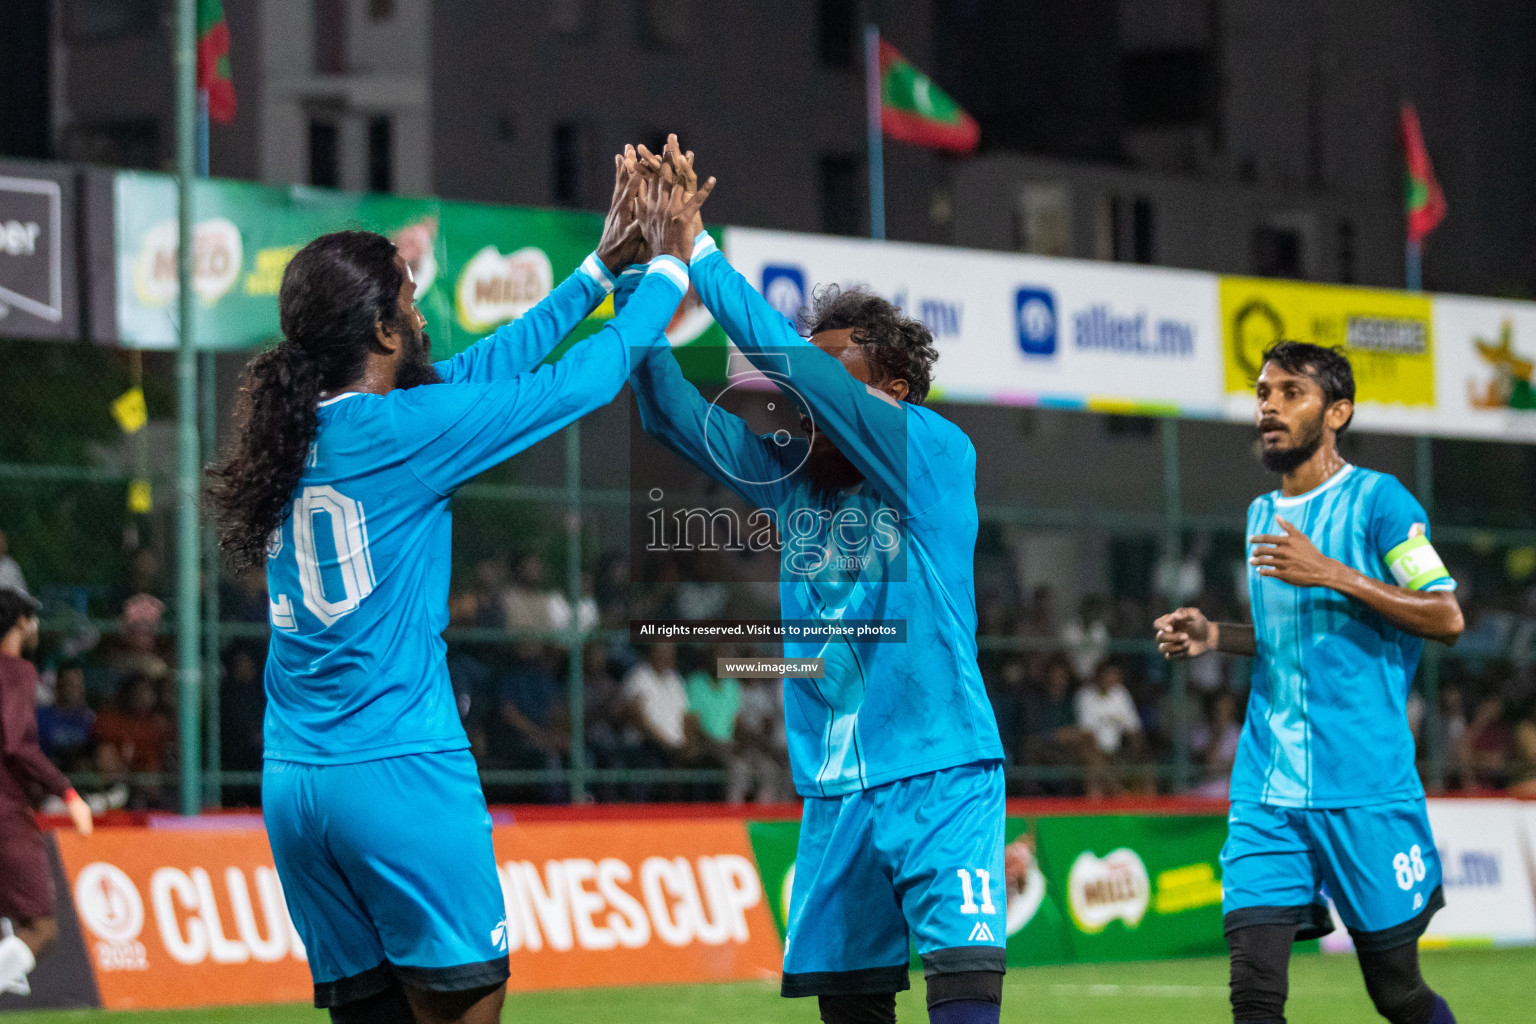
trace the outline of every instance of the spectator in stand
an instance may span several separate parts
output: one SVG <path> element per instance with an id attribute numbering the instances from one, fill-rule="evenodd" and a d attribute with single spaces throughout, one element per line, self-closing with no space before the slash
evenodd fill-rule
<path id="1" fill-rule="evenodd" d="M 749 679 L 742 685 L 740 707 L 737 719 L 732 762 L 728 768 L 727 801 L 736 804 L 744 802 L 750 793 L 758 804 L 782 802 L 793 797 L 793 786 L 789 774 L 786 732 L 783 707 L 783 683 L 781 679 Z"/>
<path id="2" fill-rule="evenodd" d="M 1536 698 L 1527 698 L 1523 715 L 1514 727 L 1511 749 L 1510 795 L 1527 799 L 1536 798 Z"/>
<path id="3" fill-rule="evenodd" d="M 1070 660 L 1062 653 L 1049 655 L 1041 667 L 1037 685 L 1032 686 L 1026 698 L 1023 714 L 1024 729 L 1023 758 L 1027 763 L 1056 767 L 1084 767 L 1090 760 L 1091 738 L 1078 726 L 1073 692 L 1076 684 Z M 1070 795 L 1078 792 L 1075 783 L 1048 779 L 1040 788 L 1049 795 Z"/>
<path id="4" fill-rule="evenodd" d="M 639 733 L 629 723 L 621 685 L 610 669 L 607 652 L 601 643 L 587 644 L 584 654 L 584 729 L 588 766 L 604 770 L 624 768 L 627 764 L 626 749 L 639 741 Z M 599 783 L 594 788 L 594 795 L 601 803 L 619 800 L 618 787 L 612 783 Z"/>
<path id="5" fill-rule="evenodd" d="M 591 631 L 598 627 L 600 620 L 599 610 L 595 594 L 595 582 L 591 573 L 582 572 L 582 594 L 577 607 L 576 626 L 585 631 Z M 572 624 L 570 603 L 566 594 L 562 591 L 550 591 L 549 596 L 549 612 L 551 628 L 562 631 L 570 629 Z"/>
<path id="6" fill-rule="evenodd" d="M 493 673 L 471 644 L 456 641 L 449 646 L 446 663 L 461 722 L 464 726 L 471 750 L 478 764 L 486 765 L 488 756 L 486 731 L 481 710 L 488 702 L 494 687 Z M 470 591 L 451 596 L 449 602 L 449 629 L 469 629 L 477 627 L 482 602 L 479 593 Z"/>
<path id="7" fill-rule="evenodd" d="M 1056 613 L 1056 604 L 1054 592 L 1048 584 L 1041 584 L 1035 588 L 1029 601 L 1027 612 L 1018 629 L 1022 635 L 1041 637 L 1056 637 L 1059 631 Z"/>
<path id="8" fill-rule="evenodd" d="M 130 675 L 121 685 L 115 705 L 103 711 L 96 720 L 97 756 L 98 770 L 119 784 L 125 783 L 124 774 L 164 772 L 169 745 L 174 735 L 172 724 L 161 712 L 154 678 L 144 674 Z M 161 787 L 135 783 L 129 785 L 129 804 L 136 807 L 157 806 L 161 803 Z"/>
<path id="9" fill-rule="evenodd" d="M 56 668 L 53 704 L 37 707 L 37 722 L 40 745 L 51 761 L 64 772 L 86 772 L 93 768 L 93 738 L 96 715 L 87 705 L 84 671 L 78 661 L 65 661 Z"/>
<path id="10" fill-rule="evenodd" d="M 689 708 L 684 722 L 690 733 L 689 746 L 695 760 L 701 759 L 714 762 L 726 768 L 728 777 L 742 773 L 742 767 L 735 765 L 735 737 L 741 702 L 741 686 L 735 678 L 717 676 L 717 659 L 733 657 L 730 648 L 722 645 L 713 649 L 711 662 L 690 672 L 684 684 Z"/>
<path id="11" fill-rule="evenodd" d="M 570 745 L 568 731 L 559 729 L 556 722 L 565 716 L 556 681 L 543 645 L 535 641 L 522 640 L 514 645 L 512 660 L 500 674 L 497 685 L 497 707 L 488 729 L 489 752 L 492 763 L 500 767 L 519 769 L 559 769 Z M 558 799 L 559 786 L 552 784 L 541 789 L 544 799 Z"/>
<path id="12" fill-rule="evenodd" d="M 139 595 L 162 596 L 160 560 L 150 548 L 139 548 L 131 557 L 126 577 L 110 594 L 110 607 L 124 608 L 132 598 Z"/>
<path id="13" fill-rule="evenodd" d="M 258 772 L 263 769 L 264 727 L 266 700 L 263 675 L 266 653 L 263 645 L 240 640 L 232 645 L 226 657 L 220 705 L 221 760 L 226 770 Z M 226 787 L 225 798 L 230 805 L 259 805 L 259 785 Z"/>
<path id="14" fill-rule="evenodd" d="M 7 589 L 13 590 L 23 595 L 30 596 L 22 571 L 18 563 L 8 552 L 8 541 L 4 532 L 0 530 L 0 590 Z"/>
<path id="15" fill-rule="evenodd" d="M 1125 763 L 1143 761 L 1145 744 L 1140 717 L 1130 693 L 1124 682 L 1122 669 L 1114 661 L 1104 661 L 1094 670 L 1091 683 L 1079 689 L 1075 704 L 1077 726 L 1091 737 L 1091 759 L 1086 781 L 1087 794 L 1091 797 L 1118 795 L 1124 791 L 1119 768 Z"/>
<path id="16" fill-rule="evenodd" d="M 687 694 L 681 677 L 676 670 L 676 649 L 672 643 L 659 643 L 646 646 L 641 661 L 632 667 L 624 679 L 623 694 L 628 706 L 631 721 L 640 731 L 642 737 L 630 757 L 634 767 L 649 768 L 680 767 L 690 760 Z M 653 788 L 642 784 L 633 791 L 637 799 L 647 799 Z"/>
<path id="17" fill-rule="evenodd" d="M 103 641 L 99 650 L 107 668 L 111 670 L 117 684 L 134 675 L 146 675 L 153 681 L 169 674 L 166 649 L 162 646 L 158 633 L 165 607 L 159 599 L 144 592 L 128 598 L 123 606 L 118 632 Z"/>
<path id="18" fill-rule="evenodd" d="M 1090 594 L 1081 599 L 1078 616 L 1063 625 L 1060 634 L 1060 641 L 1071 661 L 1073 670 L 1079 678 L 1090 678 L 1108 654 L 1110 634 L 1103 599 Z"/>
<path id="19" fill-rule="evenodd" d="M 1464 787 L 1472 789 L 1501 789 L 1507 782 L 1510 730 L 1504 719 L 1505 709 L 1503 699 L 1494 694 L 1485 697 L 1478 705 L 1476 712 L 1462 739 L 1463 754 L 1461 759 L 1465 767 Z"/>
<path id="20" fill-rule="evenodd" d="M 519 560 L 512 584 L 503 591 L 501 599 L 506 628 L 512 631 L 546 631 L 552 628 L 552 611 L 554 594 L 546 586 L 546 570 L 543 558 L 537 553 L 529 553 Z"/>
<path id="21" fill-rule="evenodd" d="M 1459 687 L 1449 686 L 1441 691 L 1441 710 L 1438 739 L 1440 756 L 1446 760 L 1447 782 L 1451 788 L 1465 788 L 1467 770 L 1464 740 L 1467 724 L 1463 691 Z"/>
<path id="22" fill-rule="evenodd" d="M 995 656 L 989 659 L 985 651 L 978 659 L 997 723 L 1006 758 L 1015 764 L 1024 755 L 1023 744 L 1026 728 L 1026 710 L 1031 698 L 1028 660 L 1022 655 L 1014 653 L 990 652 Z"/>
<path id="23" fill-rule="evenodd" d="M 1239 719 L 1239 703 L 1235 695 L 1229 691 L 1221 691 L 1212 699 L 1209 724 L 1201 751 L 1206 778 L 1192 791 L 1195 795 L 1217 799 L 1227 799 L 1230 786 L 1230 777 L 1241 732 L 1241 723 Z"/>

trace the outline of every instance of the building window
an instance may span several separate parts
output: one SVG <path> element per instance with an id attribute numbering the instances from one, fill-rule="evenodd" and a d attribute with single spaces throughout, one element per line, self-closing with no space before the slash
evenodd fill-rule
<path id="1" fill-rule="evenodd" d="M 586 192 L 586 177 L 591 166 L 590 154 L 592 133 L 588 124 L 578 121 L 564 121 L 556 124 L 553 137 L 553 198 L 557 205 L 575 207 L 585 206 Z"/>
<path id="2" fill-rule="evenodd" d="M 1253 266 L 1255 275 L 1269 277 L 1300 278 L 1304 276 L 1304 250 L 1301 232 L 1294 228 L 1276 226 L 1271 224 L 1262 224 L 1255 228 L 1252 236 Z"/>
<path id="3" fill-rule="evenodd" d="M 864 221 L 863 212 L 865 159 L 858 155 L 837 154 L 822 156 L 820 163 L 820 207 L 822 231 L 829 234 L 850 235 L 862 235 Z"/>
<path id="4" fill-rule="evenodd" d="M 393 155 L 392 122 L 389 116 L 376 116 L 370 119 L 368 127 L 368 187 L 372 192 L 393 192 Z"/>
<path id="5" fill-rule="evenodd" d="M 346 0 L 315 0 L 313 11 L 313 33 L 315 72 L 322 74 L 340 74 L 346 71 L 346 47 L 347 9 Z"/>
<path id="6" fill-rule="evenodd" d="M 1338 256 L 1338 280 L 1342 283 L 1351 284 L 1356 282 L 1356 235 L 1353 223 L 1347 219 L 1340 219 L 1336 225 Z"/>
<path id="7" fill-rule="evenodd" d="M 689 0 L 639 0 L 638 16 L 639 41 L 646 47 L 657 49 L 675 49 L 686 41 L 688 26 Z"/>
<path id="8" fill-rule="evenodd" d="M 818 56 L 825 66 L 833 68 L 851 68 L 860 63 L 860 34 L 858 30 L 858 0 L 818 0 L 817 19 L 817 36 Z"/>
<path id="9" fill-rule="evenodd" d="M 1120 71 L 1123 108 L 1127 123 L 1133 127 L 1158 127 L 1198 123 L 1206 116 L 1209 106 L 1210 65 L 1207 53 L 1197 49 L 1167 49 L 1126 54 L 1122 57 Z"/>
<path id="10" fill-rule="evenodd" d="M 159 25 L 160 5 L 158 0 L 67 0 L 64 25 L 66 34 L 72 42 L 103 41 L 154 30 Z"/>
<path id="11" fill-rule="evenodd" d="M 316 186 L 336 188 L 340 185 L 339 133 L 337 125 L 332 121 L 315 119 L 310 121 L 308 130 L 309 154 L 309 183 Z"/>
<path id="12" fill-rule="evenodd" d="M 1154 208 L 1151 201 L 1144 197 L 1139 197 L 1133 202 L 1132 213 L 1132 258 L 1136 263 L 1149 264 L 1155 262 L 1155 229 Z"/>

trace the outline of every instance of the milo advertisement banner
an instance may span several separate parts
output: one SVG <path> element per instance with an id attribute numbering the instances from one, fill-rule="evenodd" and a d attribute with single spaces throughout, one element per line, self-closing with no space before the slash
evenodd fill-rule
<path id="1" fill-rule="evenodd" d="M 368 229 L 390 236 L 410 264 L 436 358 L 453 355 L 534 307 L 596 247 L 602 228 L 601 214 L 539 210 L 203 179 L 194 188 L 194 285 L 197 295 L 197 342 L 204 349 L 239 349 L 271 343 L 279 335 L 277 297 L 284 269 L 295 252 L 318 235 L 342 229 Z M 115 216 L 116 307 L 120 344 L 141 348 L 172 348 L 178 340 L 176 186 L 165 174 L 117 173 L 114 186 Z M 667 332 L 674 345 L 716 345 L 724 364 L 724 337 L 691 291 Z M 590 334 L 614 315 L 611 297 L 572 333 L 572 341 Z"/>
<path id="2" fill-rule="evenodd" d="M 1221 885 L 1218 855 L 1226 833 L 1225 818 L 1216 815 L 1154 816 L 1091 816 L 1009 817 L 1005 829 L 1006 949 L 1010 966 L 1218 954 L 1225 951 L 1221 917 Z M 782 936 L 787 926 L 799 824 L 794 822 L 749 823 L 748 830 L 769 907 Z"/>

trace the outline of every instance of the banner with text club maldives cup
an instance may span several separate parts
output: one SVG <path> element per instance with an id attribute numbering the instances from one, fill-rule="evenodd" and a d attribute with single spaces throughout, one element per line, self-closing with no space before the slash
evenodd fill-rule
<path id="1" fill-rule="evenodd" d="M 504 928 L 514 990 L 774 978 L 780 967 L 779 945 L 743 825 L 736 821 L 524 825 L 496 828 L 493 839 L 506 902 Z M 174 831 L 104 828 L 88 839 L 60 832 L 56 837 L 103 1007 L 115 1009 L 308 1001 L 313 995 L 305 950 L 289 916 L 265 834 L 261 829 Z"/>

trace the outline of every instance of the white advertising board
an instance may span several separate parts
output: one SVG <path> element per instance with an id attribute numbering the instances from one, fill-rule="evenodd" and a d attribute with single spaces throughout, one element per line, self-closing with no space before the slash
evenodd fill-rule
<path id="1" fill-rule="evenodd" d="M 1536 901 L 1520 835 L 1522 804 L 1511 800 L 1430 800 L 1429 815 L 1442 863 L 1446 907 L 1434 917 L 1422 943 L 1431 946 L 1490 942 L 1495 945 L 1536 945 Z"/>
<path id="2" fill-rule="evenodd" d="M 1491 300 L 1438 294 L 1433 305 L 1437 348 L 1436 371 L 1436 407 L 1432 422 L 1420 426 L 1438 433 L 1536 442 L 1536 303 Z"/>
<path id="3" fill-rule="evenodd" d="M 1222 368 L 1218 316 L 1218 280 L 1214 275 L 1156 268 L 738 228 L 725 231 L 725 252 L 735 267 L 781 311 L 792 317 L 809 302 L 818 285 L 862 286 L 884 296 L 929 326 L 941 355 L 935 370 L 935 396 L 947 400 L 1206 417 L 1220 416 Z"/>

